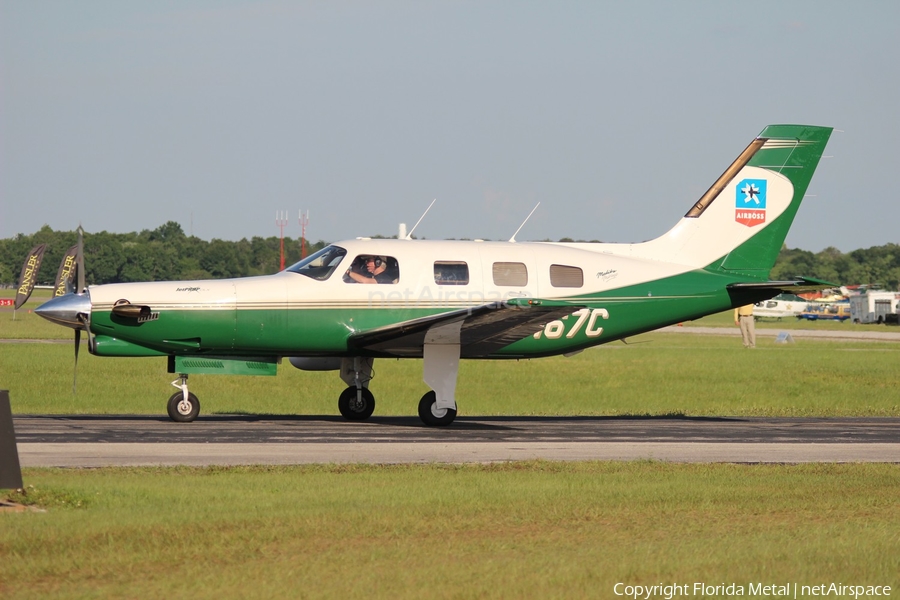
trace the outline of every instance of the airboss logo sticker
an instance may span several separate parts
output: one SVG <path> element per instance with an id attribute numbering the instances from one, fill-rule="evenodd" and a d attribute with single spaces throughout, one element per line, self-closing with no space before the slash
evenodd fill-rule
<path id="1" fill-rule="evenodd" d="M 766 199 L 767 181 L 763 179 L 744 179 L 736 185 L 736 202 L 735 221 L 748 227 L 756 226 L 766 221 Z"/>

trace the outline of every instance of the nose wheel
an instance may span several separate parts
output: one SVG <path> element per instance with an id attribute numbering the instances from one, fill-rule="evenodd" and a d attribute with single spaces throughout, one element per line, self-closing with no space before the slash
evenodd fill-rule
<path id="1" fill-rule="evenodd" d="M 187 374 L 182 374 L 179 379 L 172 382 L 172 385 L 180 390 L 170 397 L 167 404 L 167 411 L 170 418 L 176 422 L 191 422 L 195 420 L 199 414 L 200 410 L 200 404 L 196 395 L 188 391 L 187 384 Z"/>

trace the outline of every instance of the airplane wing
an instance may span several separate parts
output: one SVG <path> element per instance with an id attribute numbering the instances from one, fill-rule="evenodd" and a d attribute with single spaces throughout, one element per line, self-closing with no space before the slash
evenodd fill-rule
<path id="1" fill-rule="evenodd" d="M 449 335 L 451 340 L 459 339 L 461 357 L 468 358 L 488 356 L 493 352 L 539 331 L 549 322 L 573 313 L 584 306 L 565 302 L 534 299 L 516 298 L 503 302 L 495 302 L 411 320 L 353 334 L 348 341 L 349 348 L 381 353 L 390 356 L 421 356 L 428 335 Z"/>
<path id="2" fill-rule="evenodd" d="M 799 293 L 839 287 L 839 285 L 808 277 L 801 277 L 794 280 L 738 283 L 731 284 L 726 287 L 738 291 L 771 291 L 776 293 L 780 292 Z"/>

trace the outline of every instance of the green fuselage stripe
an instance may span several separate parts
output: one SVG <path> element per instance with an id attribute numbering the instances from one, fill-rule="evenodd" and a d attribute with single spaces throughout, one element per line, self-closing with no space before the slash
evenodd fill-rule
<path id="1" fill-rule="evenodd" d="M 143 323 L 99 311 L 92 314 L 92 329 L 95 334 L 106 335 L 159 352 L 186 355 L 199 352 L 218 355 L 287 356 L 340 356 L 349 354 L 348 338 L 355 333 L 445 312 L 450 309 L 443 307 L 385 307 L 300 308 L 187 310 L 183 309 L 161 310 L 158 319 Z M 726 290 L 727 277 L 701 270 L 599 294 L 566 298 L 573 303 L 591 309 L 604 309 L 609 316 L 595 321 L 595 325 L 604 329 L 599 335 L 589 336 L 584 321 L 577 327 L 578 318 L 570 315 L 557 325 L 562 333 L 554 338 L 546 335 L 530 336 L 494 352 L 491 358 L 538 357 L 566 353 L 608 342 L 730 308 L 736 303 Z"/>

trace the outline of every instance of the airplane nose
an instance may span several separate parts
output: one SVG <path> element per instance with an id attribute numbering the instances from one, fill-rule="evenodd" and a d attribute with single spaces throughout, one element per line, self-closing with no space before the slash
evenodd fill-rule
<path id="1" fill-rule="evenodd" d="M 63 296 L 54 298 L 35 309 L 35 313 L 52 322 L 75 329 L 84 329 L 84 322 L 78 319 L 79 314 L 90 316 L 91 310 L 91 302 L 89 292 L 81 294 L 67 294 Z"/>

